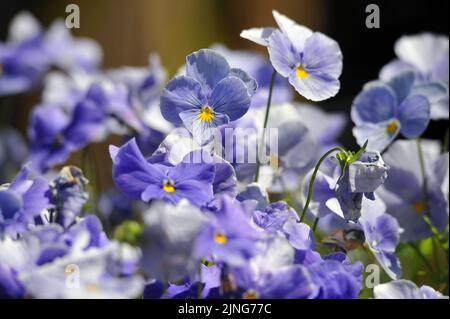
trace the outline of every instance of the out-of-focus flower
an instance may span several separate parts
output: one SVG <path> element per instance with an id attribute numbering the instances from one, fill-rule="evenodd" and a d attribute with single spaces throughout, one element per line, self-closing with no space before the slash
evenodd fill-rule
<path id="1" fill-rule="evenodd" d="M 279 29 L 273 28 L 256 28 L 242 31 L 240 36 L 258 44 L 263 45 L 268 47 L 269 55 L 272 65 L 278 73 L 289 80 L 299 94 L 310 100 L 319 101 L 327 99 L 336 95 L 340 87 L 340 83 L 338 79 L 342 71 L 342 53 L 337 42 L 325 35 L 319 32 L 315 32 L 304 26 L 296 24 L 294 21 L 274 10 L 273 15 L 278 25 Z"/>
<path id="2" fill-rule="evenodd" d="M 430 118 L 430 102 L 426 95 L 413 90 L 414 76 L 413 72 L 404 72 L 394 77 L 387 82 L 381 81 L 369 82 L 355 99 L 352 106 L 351 117 L 356 126 L 352 131 L 359 145 L 363 145 L 368 139 L 368 149 L 383 151 L 395 138 L 400 133 L 407 138 L 411 139 L 419 136 L 424 132 L 428 125 Z"/>
<path id="3" fill-rule="evenodd" d="M 82 70 L 88 72 L 96 71 L 102 59 L 101 47 L 94 41 L 89 39 L 73 37 L 62 20 L 55 21 L 50 27 L 48 31 L 44 30 L 36 19 L 29 12 L 20 12 L 11 22 L 9 33 L 8 42 L 0 44 L 0 95 L 6 95 L 20 93 L 30 90 L 39 83 L 45 73 L 54 67 L 70 72 Z"/>
<path id="4" fill-rule="evenodd" d="M 431 287 L 424 285 L 419 288 L 412 281 L 406 280 L 397 280 L 386 283 L 378 285 L 374 287 L 374 297 L 377 299 L 448 299 L 449 297 L 442 294 Z"/>
<path id="5" fill-rule="evenodd" d="M 353 299 L 357 298 L 362 288 L 362 276 L 363 266 L 361 262 L 350 263 L 346 255 L 342 253 L 335 253 L 325 257 L 322 261 L 319 261 L 308 266 L 313 281 L 315 285 L 315 290 L 311 297 L 317 299 Z"/>
<path id="6" fill-rule="evenodd" d="M 198 238 L 199 243 L 196 252 L 198 256 L 216 262 L 225 262 L 230 265 L 241 265 L 257 253 L 258 249 L 255 243 L 262 235 L 255 227 L 251 225 L 249 216 L 247 216 L 244 210 L 239 202 L 234 202 L 229 198 L 224 196 L 219 199 L 218 210 L 210 214 L 208 221 Z"/>
<path id="7" fill-rule="evenodd" d="M 388 80 L 405 71 L 412 71 L 415 75 L 415 90 L 429 96 L 430 104 L 431 107 L 430 112 L 431 118 L 435 120 L 442 119 L 448 119 L 449 115 L 449 95 L 448 91 L 449 79 L 449 41 L 448 36 L 430 33 L 420 33 L 420 34 L 404 36 L 397 40 L 394 47 L 394 50 L 398 58 L 392 61 L 382 68 L 379 76 L 384 80 Z M 439 83 L 444 85 L 437 85 Z"/>
<path id="8" fill-rule="evenodd" d="M 15 174 L 19 170 L 27 156 L 27 148 L 24 140 L 20 132 L 15 129 L 11 127 L 8 127 L 0 129 L 0 184 L 6 183 L 8 181 L 12 174 Z"/>
<path id="9" fill-rule="evenodd" d="M 210 142 L 214 128 L 238 119 L 246 113 L 250 105 L 251 99 L 257 88 L 256 81 L 241 69 L 231 68 L 225 58 L 215 50 L 203 49 L 186 57 L 186 75 L 177 76 L 168 83 L 163 91 L 161 98 L 161 111 L 164 118 L 175 125 L 183 124 L 192 133 L 194 138 L 202 145 Z"/>
<path id="10" fill-rule="evenodd" d="M 52 59 L 52 64 L 68 72 L 76 70 L 82 70 L 88 72 L 93 72 L 97 71 L 102 61 L 102 49 L 94 40 L 86 38 L 74 38 L 62 19 L 60 20 L 55 20 L 46 32 L 43 40 L 44 42 L 45 49 Z"/>
<path id="11" fill-rule="evenodd" d="M 377 193 L 385 203 L 387 207 L 387 212 L 395 217 L 404 231 L 401 235 L 401 241 L 416 241 L 431 236 L 431 229 L 424 219 L 426 215 L 439 231 L 443 231 L 448 224 L 449 219 L 448 196 L 448 184 L 442 188 L 445 182 L 449 164 L 448 153 L 440 154 L 440 143 L 427 140 L 421 141 L 423 151 L 427 183 L 427 194 L 424 194 L 423 180 L 417 146 L 415 141 L 395 141 L 384 155 L 384 159 L 390 167 L 389 175 L 384 184 Z"/>
<path id="12" fill-rule="evenodd" d="M 201 273 L 199 277 L 198 272 L 194 275 L 192 281 L 189 277 L 182 285 L 176 284 L 170 284 L 167 290 L 167 298 L 179 299 L 198 298 L 198 285 L 201 285 L 201 299 L 212 298 L 216 298 L 220 297 L 219 290 L 221 282 L 221 269 L 218 265 L 207 266 L 201 263 Z"/>
<path id="13" fill-rule="evenodd" d="M 231 294 L 239 298 L 247 299 L 284 298 L 288 299 L 303 298 L 308 298 L 314 290 L 314 284 L 305 266 L 294 264 L 294 250 L 285 239 L 276 236 L 268 241 L 261 244 L 261 253 L 254 257 L 245 265 L 230 270 L 237 289 Z"/>
<path id="14" fill-rule="evenodd" d="M 0 238 L 5 234 L 14 236 L 26 230 L 30 224 L 34 224 L 34 218 L 38 216 L 42 210 L 51 207 L 49 200 L 49 186 L 45 179 L 39 177 L 34 179 L 30 179 L 30 172 L 29 168 L 24 166 L 15 178 L 10 184 L 6 184 L 0 187 Z"/>
<path id="15" fill-rule="evenodd" d="M 198 244 L 198 237 L 206 221 L 206 217 L 195 207 L 190 204 L 184 199 L 179 202 L 176 206 L 159 201 L 154 202 L 144 214 L 144 230 L 142 236 L 143 264 L 145 272 L 151 277 L 166 281 L 173 281 L 178 280 L 193 274 L 201 261 L 193 254 Z"/>
<path id="16" fill-rule="evenodd" d="M 144 158 L 137 145 L 134 138 L 120 148 L 110 146 L 110 152 L 113 162 L 113 178 L 120 191 L 131 199 L 139 199 L 145 202 L 148 202 L 153 199 L 162 199 L 167 202 L 175 204 L 183 198 L 187 199 L 193 204 L 197 206 L 202 206 L 211 200 L 213 196 L 213 190 L 212 183 L 214 179 L 215 171 L 214 165 L 203 163 L 181 163 L 175 166 L 168 164 L 166 165 L 157 163 L 155 164 L 150 163 Z"/>
<path id="17" fill-rule="evenodd" d="M 385 213 L 386 208 L 383 202 L 379 199 L 374 201 L 367 201 L 364 203 L 359 221 L 363 229 L 366 241 L 369 247 L 382 267 L 393 280 L 401 278 L 401 267 L 399 259 L 395 255 L 396 248 L 399 242 L 401 230 L 396 219 L 390 215 Z"/>
<path id="18" fill-rule="evenodd" d="M 29 127 L 30 147 L 30 159 L 32 167 L 38 172 L 42 172 L 47 170 L 55 165 L 65 162 L 69 156 L 71 152 L 81 149 L 91 142 L 97 139 L 102 133 L 103 128 L 104 112 L 98 108 L 96 104 L 87 100 L 78 104 L 69 116 L 64 111 L 57 107 L 51 106 L 39 106 L 32 113 Z"/>
<path id="19" fill-rule="evenodd" d="M 136 249 L 125 245 L 116 243 L 111 243 L 106 246 L 101 248 L 91 248 L 84 252 L 79 252 L 71 253 L 50 263 L 35 268 L 27 273 L 23 273 L 20 277 L 29 293 L 36 298 L 83 298 L 96 299 L 135 298 L 141 293 L 144 283 L 143 279 L 138 275 L 124 275 L 120 272 L 116 272 L 112 266 L 116 263 L 126 263 L 126 259 L 129 254 L 125 251 Z"/>
<path id="20" fill-rule="evenodd" d="M 0 43 L 0 96 L 21 93 L 29 90 L 36 85 L 50 66 L 51 58 L 45 50 L 43 42 L 43 31 L 38 21 L 30 14 L 26 12 L 21 12 L 15 17 L 11 23 L 9 31 L 8 42 L 4 43 Z"/>
<path id="21" fill-rule="evenodd" d="M 134 210 L 132 201 L 116 189 L 112 188 L 101 193 L 98 204 L 99 212 L 106 222 L 108 226 L 116 226 L 124 221 L 132 218 Z"/>

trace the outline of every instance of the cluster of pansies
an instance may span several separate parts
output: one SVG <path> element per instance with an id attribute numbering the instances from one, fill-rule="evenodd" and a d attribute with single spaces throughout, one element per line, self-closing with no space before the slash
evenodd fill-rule
<path id="1" fill-rule="evenodd" d="M 126 67 L 110 70 L 100 69 L 101 51 L 95 41 L 73 38 L 60 20 L 45 31 L 29 13 L 20 13 L 12 22 L 7 42 L 0 43 L 0 99 L 42 88 L 41 100 L 30 113 L 27 146 L 19 132 L 8 126 L 0 130 L 0 298 L 280 298 L 332 299 L 365 297 L 384 298 L 447 298 L 448 290 L 449 155 L 447 146 L 435 140 L 420 140 L 421 134 L 436 120 L 448 121 L 449 101 L 449 42 L 446 36 L 425 33 L 400 38 L 395 45 L 396 59 L 382 68 L 378 80 L 366 84 L 351 106 L 352 131 L 361 149 L 347 150 L 337 141 L 347 122 L 346 114 L 325 112 L 316 105 L 294 102 L 295 91 L 307 100 L 320 101 L 334 97 L 339 91 L 344 58 L 336 40 L 298 24 L 276 11 L 272 12 L 279 28 L 256 28 L 242 31 L 241 36 L 268 48 L 269 59 L 259 53 L 231 50 L 220 44 L 191 53 L 176 75 L 169 82 L 158 55 L 150 55 L 148 67 Z M 110 163 L 96 163 L 91 144 L 104 141 L 110 134 L 122 137 L 122 145 L 109 145 Z M 101 191 L 95 181 L 99 167 L 111 166 L 115 188 Z M 80 168 L 66 164 L 72 153 L 81 153 Z M 268 129 L 276 131 L 275 142 L 268 138 Z M 368 264 L 379 268 L 378 273 L 368 273 Z M 260 160 L 268 152 L 268 161 Z M 243 129 L 244 137 L 235 133 Z"/>

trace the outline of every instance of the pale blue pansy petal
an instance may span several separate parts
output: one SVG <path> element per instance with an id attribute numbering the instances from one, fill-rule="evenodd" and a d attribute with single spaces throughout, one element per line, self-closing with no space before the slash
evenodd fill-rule
<path id="1" fill-rule="evenodd" d="M 449 296 L 446 296 L 441 293 L 440 292 L 435 290 L 431 287 L 426 285 L 420 287 L 420 291 L 422 294 L 424 299 L 449 299 Z"/>
<path id="2" fill-rule="evenodd" d="M 198 110 L 207 102 L 200 83 L 194 79 L 186 76 L 177 76 L 168 83 L 162 93 L 160 102 L 161 112 L 164 118 L 168 121 L 176 125 L 183 123 L 178 114 L 181 112 L 188 110 Z"/>
<path id="3" fill-rule="evenodd" d="M 298 52 L 302 52 L 306 41 L 313 33 L 310 29 L 304 26 L 298 24 L 294 21 L 284 15 L 281 14 L 275 10 L 272 11 L 274 17 L 280 29 L 286 36 Z"/>
<path id="4" fill-rule="evenodd" d="M 423 95 L 427 98 L 430 104 L 430 117 L 434 120 L 445 119 L 449 119 L 449 95 L 448 88 L 445 84 L 437 82 L 431 82 L 415 85 L 412 89 L 411 94 Z"/>
<path id="5" fill-rule="evenodd" d="M 430 78 L 433 80 L 440 81 L 448 84 L 449 82 L 449 51 L 448 46 L 442 53 L 440 58 L 437 60 L 433 69 L 431 72 Z"/>
<path id="6" fill-rule="evenodd" d="M 269 41 L 268 40 L 273 31 L 277 29 L 271 27 L 267 27 L 265 28 L 253 28 L 244 30 L 240 33 L 240 37 L 251 41 L 264 46 L 268 46 Z"/>
<path id="7" fill-rule="evenodd" d="M 362 125 L 354 127 L 352 131 L 355 138 L 356 138 L 358 145 L 362 146 L 367 140 L 368 142 L 367 149 L 374 150 L 381 152 L 393 141 L 398 134 L 401 128 L 401 125 L 399 121 L 395 119 L 385 121 L 377 124 L 371 123 L 362 124 Z M 396 128 L 395 132 L 388 132 L 387 129 L 388 125 L 392 123 L 396 123 Z"/>
<path id="8" fill-rule="evenodd" d="M 208 49 L 202 49 L 195 52 L 186 57 L 186 75 L 196 79 L 201 85 L 207 95 L 212 91 L 216 84 L 228 75 L 230 71 L 230 67 L 225 58 L 221 54 L 214 50 Z"/>
<path id="9" fill-rule="evenodd" d="M 242 80 L 246 86 L 249 95 L 252 96 L 256 93 L 258 86 L 258 85 L 255 79 L 250 76 L 246 72 L 241 69 L 237 68 L 231 68 L 229 74 L 230 76 L 234 76 Z"/>
<path id="10" fill-rule="evenodd" d="M 269 44 L 268 48 L 269 56 L 271 62 L 276 71 L 284 77 L 288 77 L 298 64 L 300 64 L 300 57 L 293 47 L 286 35 L 277 30 L 272 33 L 269 39 Z"/>
<path id="11" fill-rule="evenodd" d="M 340 84 L 339 80 L 328 75 L 318 72 L 310 72 L 306 78 L 302 78 L 298 77 L 295 69 L 291 71 L 289 77 L 289 81 L 294 87 L 298 93 L 307 99 L 314 101 L 321 101 L 329 98 L 335 96 L 338 92 L 340 88 Z"/>
<path id="12" fill-rule="evenodd" d="M 363 91 L 359 93 L 353 102 L 351 114 L 352 120 L 358 125 L 364 123 L 376 123 L 388 120 L 396 117 L 397 100 L 394 91 L 387 86 L 377 83 L 366 87 Z"/>
<path id="13" fill-rule="evenodd" d="M 414 82 L 415 80 L 415 76 L 413 72 L 409 71 L 400 74 L 390 79 L 387 83 L 393 90 L 395 92 L 397 99 L 397 103 L 401 103 L 410 93 Z"/>
<path id="14" fill-rule="evenodd" d="M 443 52 L 448 51 L 449 45 L 448 37 L 443 35 L 437 35 L 430 33 L 422 33 L 417 35 L 403 36 L 395 43 L 394 50 L 397 55 L 400 59 L 413 65 L 419 69 L 422 73 L 428 73 L 432 71 L 436 63 L 443 53 Z"/>
<path id="15" fill-rule="evenodd" d="M 397 280 L 375 286 L 373 291 L 375 299 L 422 299 L 422 295 L 418 287 L 412 282 L 408 280 Z"/>
<path id="16" fill-rule="evenodd" d="M 338 78 L 341 74 L 343 65 L 342 60 L 343 59 L 341 50 L 337 42 L 329 37 L 319 32 L 315 32 L 306 40 L 303 55 L 302 63 L 308 72 L 316 74 L 325 74 L 334 78 Z"/>
<path id="17" fill-rule="evenodd" d="M 215 110 L 213 112 L 227 115 L 230 121 L 235 121 L 244 115 L 248 110 L 251 100 L 246 86 L 242 80 L 233 76 L 228 76 L 219 82 L 214 88 L 209 99 L 210 106 Z"/>
<path id="18" fill-rule="evenodd" d="M 147 188 L 150 184 L 154 184 L 161 185 L 165 177 L 163 173 L 154 165 L 149 164 L 143 156 L 138 147 L 134 138 L 133 138 L 123 146 L 116 152 L 111 152 L 116 154 L 113 160 L 113 177 L 117 186 L 121 192 L 130 198 L 135 199 L 141 199 L 141 195 Z"/>
<path id="19" fill-rule="evenodd" d="M 400 262 L 397 256 L 393 253 L 382 251 L 374 251 L 374 254 L 379 263 L 383 268 L 386 273 L 391 279 L 396 280 L 401 278 L 402 276 L 402 271 L 401 267 Z"/>
<path id="20" fill-rule="evenodd" d="M 430 108 L 428 100 L 424 96 L 418 95 L 413 95 L 406 98 L 399 106 L 398 113 L 399 119 L 401 123 L 401 132 L 405 137 L 410 138 L 415 138 L 419 136 L 424 132 L 427 127 L 430 120 Z"/>
<path id="21" fill-rule="evenodd" d="M 411 64 L 401 60 L 395 59 L 384 66 L 381 70 L 379 74 L 379 78 L 384 81 L 388 81 L 394 77 L 404 72 L 414 72 L 416 77 L 418 78 L 420 77 L 420 73 L 417 69 L 417 68 L 412 65 Z"/>

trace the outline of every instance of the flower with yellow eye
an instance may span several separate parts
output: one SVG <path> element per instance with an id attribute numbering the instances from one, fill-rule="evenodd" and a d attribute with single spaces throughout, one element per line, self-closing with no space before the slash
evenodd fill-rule
<path id="1" fill-rule="evenodd" d="M 430 95 L 425 95 L 414 87 L 415 75 L 411 72 L 404 72 L 388 81 L 376 81 L 368 83 L 355 99 L 352 106 L 351 116 L 353 121 L 356 125 L 353 130 L 353 134 L 356 138 L 358 143 L 361 145 L 368 139 L 368 149 L 382 151 L 400 134 L 409 139 L 415 138 L 421 135 L 427 127 L 430 119 Z M 440 84 L 436 84 L 435 91 L 439 91 Z M 430 84 L 429 90 L 434 91 L 431 88 L 434 84 Z"/>
<path id="2" fill-rule="evenodd" d="M 214 128 L 238 119 L 246 113 L 250 105 L 251 97 L 255 92 L 257 87 L 256 81 L 241 69 L 231 68 L 225 58 L 216 51 L 209 49 L 203 49 L 188 56 L 186 66 L 186 74 L 176 77 L 169 82 L 163 91 L 160 104 L 162 114 L 166 120 L 176 125 L 183 125 L 192 133 L 195 140 L 203 145 L 211 140 Z"/>
<path id="3" fill-rule="evenodd" d="M 161 199 L 166 202 L 174 204 L 178 203 L 181 199 L 185 198 L 195 206 L 202 206 L 209 202 L 213 197 L 213 182 L 215 174 L 215 168 L 214 164 L 199 163 L 183 163 L 173 166 L 162 163 L 149 163 L 144 157 L 138 147 L 134 138 L 120 148 L 110 146 L 110 151 L 113 161 L 113 178 L 120 191 L 126 196 L 132 199 L 137 199 L 146 202 L 156 199 Z"/>
<path id="4" fill-rule="evenodd" d="M 295 88 L 298 93 L 307 99 L 314 101 L 319 101 L 327 99 L 336 95 L 340 88 L 339 77 L 342 71 L 342 53 L 337 42 L 329 37 L 319 32 L 314 32 L 305 26 L 299 25 L 294 21 L 274 10 L 273 15 L 279 28 L 254 28 L 242 31 L 240 36 L 261 45 L 267 46 L 271 63 L 276 71 L 282 76 L 288 79 L 290 84 Z"/>

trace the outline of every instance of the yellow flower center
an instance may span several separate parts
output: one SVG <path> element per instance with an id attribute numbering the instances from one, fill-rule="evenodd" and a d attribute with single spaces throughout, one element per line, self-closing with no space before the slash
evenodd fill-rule
<path id="1" fill-rule="evenodd" d="M 309 76 L 308 72 L 306 71 L 304 67 L 300 65 L 296 69 L 296 74 L 298 78 L 305 79 Z"/>
<path id="2" fill-rule="evenodd" d="M 3 72 L 3 66 L 1 62 L 0 64 L 0 78 L 2 76 Z"/>
<path id="3" fill-rule="evenodd" d="M 175 192 L 175 188 L 173 182 L 169 181 L 164 181 L 163 184 L 163 190 L 168 193 L 172 193 Z"/>
<path id="4" fill-rule="evenodd" d="M 259 297 L 257 292 L 253 290 L 250 290 L 246 291 L 243 295 L 243 299 L 258 299 Z"/>
<path id="5" fill-rule="evenodd" d="M 210 123 L 211 122 L 214 120 L 214 111 L 210 106 L 206 105 L 204 106 L 203 106 L 198 116 L 198 117 L 201 121 Z"/>
<path id="6" fill-rule="evenodd" d="M 413 208 L 416 213 L 421 215 L 422 214 L 423 214 L 426 208 L 424 203 L 419 201 L 420 202 L 417 202 L 413 204 Z"/>
<path id="7" fill-rule="evenodd" d="M 395 134 L 397 132 L 398 126 L 397 121 L 393 120 L 395 121 L 391 121 L 387 126 L 386 129 L 385 129 L 388 134 L 391 135 Z"/>
<path id="8" fill-rule="evenodd" d="M 214 241 L 219 244 L 223 244 L 227 243 L 228 239 L 226 235 L 222 233 L 219 232 L 214 235 Z"/>

